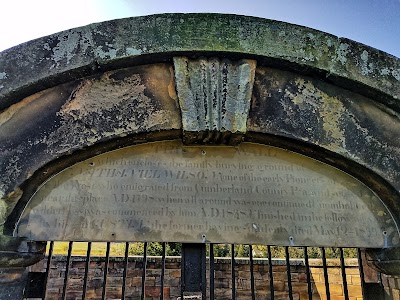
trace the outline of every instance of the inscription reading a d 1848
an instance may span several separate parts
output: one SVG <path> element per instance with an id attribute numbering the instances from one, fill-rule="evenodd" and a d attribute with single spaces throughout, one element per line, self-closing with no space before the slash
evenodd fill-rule
<path id="1" fill-rule="evenodd" d="M 63 171 L 45 183 L 32 198 L 24 212 L 17 228 L 17 234 L 34 240 L 163 241 L 189 242 L 240 243 L 287 245 L 370 247 L 386 247 L 399 245 L 399 234 L 395 223 L 389 212 L 378 197 L 366 186 L 352 177 L 332 167 L 298 154 L 272 147 L 245 143 L 237 147 L 184 147 L 179 141 L 169 141 L 130 147 L 103 154 L 75 165 Z"/>

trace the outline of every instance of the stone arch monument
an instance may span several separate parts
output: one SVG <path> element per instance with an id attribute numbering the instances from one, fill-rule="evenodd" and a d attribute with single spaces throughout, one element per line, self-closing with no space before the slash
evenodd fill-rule
<path id="1" fill-rule="evenodd" d="M 400 189 L 400 60 L 383 52 L 347 39 L 292 24 L 244 16 L 212 14 L 165 14 L 103 22 L 65 31 L 20 45 L 0 53 L 0 220 L 3 228 L 0 237 L 0 267 L 4 277 L 14 279 L 3 283 L 2 294 L 17 299 L 25 283 L 24 268 L 42 259 L 44 250 L 42 241 L 52 239 L 73 239 L 121 240 L 122 233 L 132 239 L 194 242 L 238 242 L 246 231 L 246 237 L 241 242 L 265 242 L 282 245 L 349 246 L 366 248 L 368 262 L 381 272 L 394 277 L 400 275 L 399 259 Z M 166 214 L 166 206 L 157 206 L 154 201 L 166 201 L 172 207 L 176 196 L 190 197 L 180 218 L 161 219 L 160 223 L 151 225 L 157 214 Z M 156 205 L 159 210 L 147 214 L 151 217 L 128 217 L 133 226 L 115 224 L 128 207 L 139 207 L 142 212 Z M 244 220 L 236 230 L 229 219 L 231 215 Z M 185 216 L 198 221 L 198 227 L 186 227 Z M 110 202 L 114 201 L 112 212 L 97 209 Z M 206 222 L 220 217 L 224 221 L 204 228 Z M 145 194 L 147 198 L 135 198 L 128 190 Z M 109 219 L 109 224 L 100 226 L 99 219 Z M 106 229 L 103 236 L 95 235 L 99 228 Z M 171 235 L 163 235 L 166 228 L 174 228 Z M 294 209 L 304 210 L 303 215 L 294 215 Z M 80 226 L 58 225 L 69 221 Z M 177 215 L 180 201 L 172 211 Z"/>

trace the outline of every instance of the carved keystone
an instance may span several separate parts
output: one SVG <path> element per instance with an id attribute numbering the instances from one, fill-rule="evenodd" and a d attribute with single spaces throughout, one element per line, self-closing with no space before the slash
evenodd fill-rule
<path id="1" fill-rule="evenodd" d="M 247 121 L 255 75 L 256 61 L 246 59 L 235 62 L 226 59 L 210 58 L 190 59 L 186 57 L 175 57 L 174 62 L 176 86 L 182 115 L 183 137 L 183 143 L 188 144 L 206 143 L 234 145 L 240 143 L 247 128 Z"/>

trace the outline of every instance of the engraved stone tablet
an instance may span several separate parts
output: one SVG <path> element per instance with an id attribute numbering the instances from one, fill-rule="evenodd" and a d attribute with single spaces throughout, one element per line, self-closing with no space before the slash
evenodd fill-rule
<path id="1" fill-rule="evenodd" d="M 100 155 L 75 165 L 63 171 L 45 183 L 32 198 L 26 208 L 18 225 L 17 235 L 35 240 L 156 241 L 234 243 L 289 245 L 372 247 L 389 247 L 399 245 L 399 232 L 390 213 L 378 197 L 362 183 L 350 176 L 330 166 L 292 152 L 267 146 L 244 143 L 238 147 L 212 146 L 183 147 L 179 141 L 168 141 L 129 147 Z"/>

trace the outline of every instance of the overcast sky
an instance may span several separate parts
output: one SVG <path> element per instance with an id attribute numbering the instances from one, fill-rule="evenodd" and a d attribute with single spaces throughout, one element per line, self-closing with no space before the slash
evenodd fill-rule
<path id="1" fill-rule="evenodd" d="M 196 1 L 186 0 L 175 0 L 171 1 L 159 0 L 71 0 L 67 1 L 55 0 L 8 0 L 1 3 L 0 18 L 0 51 L 29 40 L 67 29 L 112 19 L 168 12 L 208 12 L 229 13 L 255 16 L 284 21 L 317 29 L 336 35 L 352 39 L 400 57 L 400 0 L 273 0 L 200 0 Z"/>

